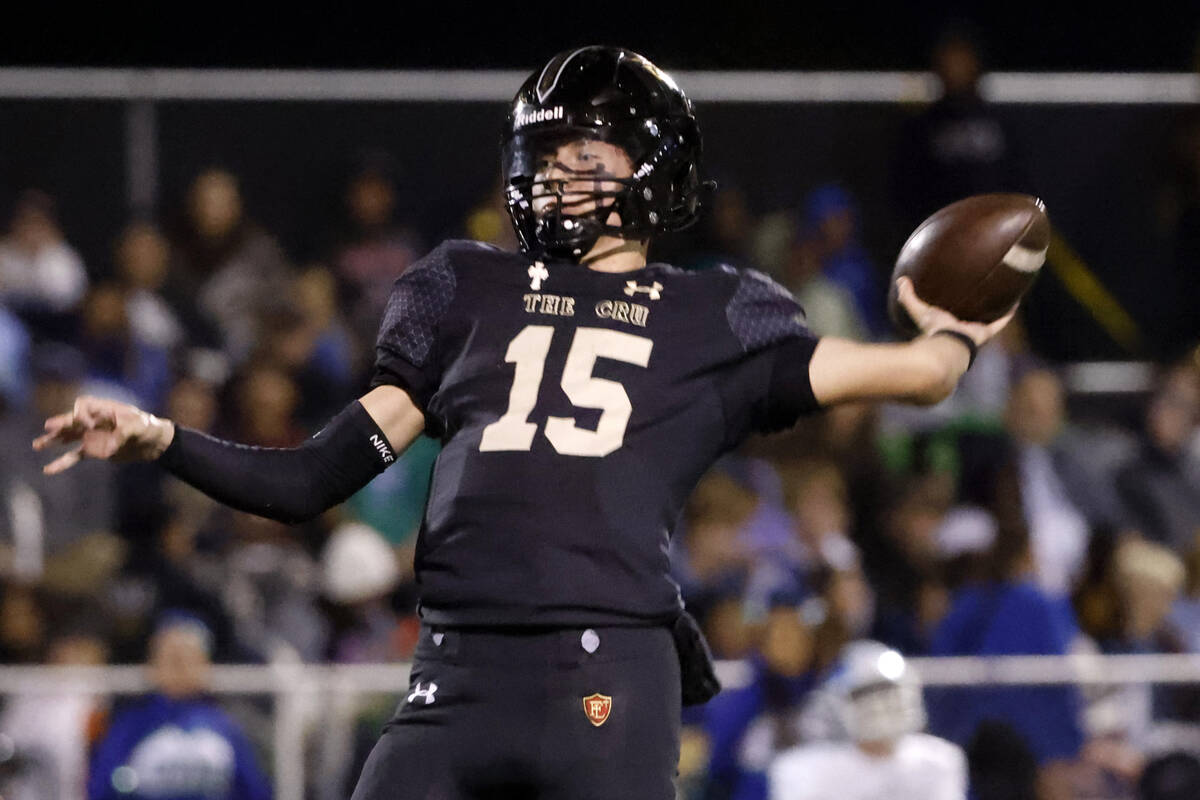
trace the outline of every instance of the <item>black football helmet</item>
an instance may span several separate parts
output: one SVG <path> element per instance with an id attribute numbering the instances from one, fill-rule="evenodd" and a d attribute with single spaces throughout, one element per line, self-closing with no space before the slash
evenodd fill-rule
<path id="1" fill-rule="evenodd" d="M 700 181 L 701 138 L 690 101 L 668 75 L 642 56 L 618 47 L 592 46 L 559 53 L 525 81 L 513 101 L 502 139 L 502 163 L 507 207 L 523 251 L 532 256 L 577 260 L 589 251 L 602 234 L 640 241 L 658 233 L 680 230 L 697 221 L 702 193 L 716 185 Z M 623 179 L 603 178 L 604 184 L 621 188 L 602 191 L 597 177 L 592 191 L 582 193 L 596 201 L 594 210 L 574 215 L 563 201 L 563 179 L 538 179 L 539 161 L 565 143 L 583 138 L 596 138 L 623 148 L 633 163 L 633 177 Z M 542 213 L 534 213 L 534 197 L 557 196 Z M 567 178 L 593 179 L 598 173 L 580 172 Z M 621 217 L 619 227 L 606 223 L 614 211 Z"/>

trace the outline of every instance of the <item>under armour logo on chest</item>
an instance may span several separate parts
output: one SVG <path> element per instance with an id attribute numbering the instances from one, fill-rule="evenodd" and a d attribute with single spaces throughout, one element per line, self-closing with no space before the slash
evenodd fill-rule
<path id="1" fill-rule="evenodd" d="M 422 685 L 419 681 L 415 686 L 415 690 L 407 697 L 407 702 L 411 704 L 418 698 L 423 698 L 426 705 L 432 704 L 435 700 L 435 694 L 438 688 L 436 683 L 430 682 L 427 689 L 422 689 Z"/>
<path id="2" fill-rule="evenodd" d="M 650 300 L 657 300 L 661 298 L 662 291 L 664 287 L 660 282 L 656 281 L 648 286 L 639 286 L 636 281 L 626 281 L 624 291 L 626 295 L 631 297 L 638 293 L 644 293 L 648 295 Z"/>
<path id="3" fill-rule="evenodd" d="M 548 271 L 542 262 L 538 261 L 529 267 L 527 273 L 531 279 L 530 288 L 536 291 L 540 290 L 542 283 L 548 279 L 549 275 Z"/>

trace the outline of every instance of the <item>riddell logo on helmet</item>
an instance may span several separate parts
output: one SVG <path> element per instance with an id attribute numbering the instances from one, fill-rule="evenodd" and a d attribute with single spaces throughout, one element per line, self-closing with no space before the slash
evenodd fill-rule
<path id="1" fill-rule="evenodd" d="M 552 108 L 542 109 L 524 113 L 517 113 L 515 121 L 515 127 L 520 128 L 529 124 L 553 120 L 561 120 L 565 117 L 564 107 L 560 105 Z"/>

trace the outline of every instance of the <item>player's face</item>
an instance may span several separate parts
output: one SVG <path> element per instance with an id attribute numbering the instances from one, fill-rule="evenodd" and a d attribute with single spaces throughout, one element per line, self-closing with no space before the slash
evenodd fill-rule
<path id="1" fill-rule="evenodd" d="M 540 216 L 559 202 L 557 191 L 562 193 L 562 213 L 573 216 L 583 215 L 595 210 L 597 203 L 594 192 L 615 192 L 623 189 L 623 185 L 615 180 L 602 180 L 606 177 L 621 179 L 633 176 L 633 162 L 621 147 L 602 141 L 590 139 L 577 139 L 558 146 L 553 150 L 539 155 L 533 199 L 533 211 Z"/>

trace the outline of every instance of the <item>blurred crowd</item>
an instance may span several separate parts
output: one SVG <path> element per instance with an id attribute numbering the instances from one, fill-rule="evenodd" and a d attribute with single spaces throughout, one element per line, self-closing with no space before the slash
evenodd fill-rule
<path id="1" fill-rule="evenodd" d="M 241 729 L 261 743 L 268 710 L 248 702 L 228 718 L 200 699 L 207 663 L 378 663 L 410 658 L 418 626 L 410 561 L 438 442 L 422 439 L 369 486 L 313 523 L 291 527 L 226 509 L 150 465 L 82 464 L 51 480 L 30 445 L 46 417 L 67 409 L 80 392 L 117 398 L 215 435 L 255 445 L 295 446 L 362 391 L 372 366 L 375 329 L 393 280 L 432 245 L 400 217 L 395 160 L 367 152 L 347 179 L 322 245 L 298 259 L 256 222 L 231 171 L 215 166 L 194 176 L 178 224 L 133 218 L 114 244 L 109 262 L 85 263 L 66 236 L 52 196 L 34 189 L 21 193 L 0 239 L 0 599 L 0 664 L 155 664 L 157 694 L 132 710 L 88 697 L 31 705 L 14 696 L 0 709 L 0 769 L 29 772 L 12 753 L 41 753 L 54 764 L 55 795 L 27 785 L 11 796 L 80 798 L 92 763 L 90 797 L 107 797 L 129 755 L 118 740 L 140 721 L 204 714 L 221 743 L 154 741 L 147 752 L 189 753 L 199 774 L 257 800 L 270 792 Z M 933 409 L 866 405 L 840 407 L 729 455 L 699 483 L 673 541 L 676 576 L 717 657 L 743 661 L 743 680 L 686 718 L 680 784 L 692 798 L 765 798 L 771 760 L 786 749 L 821 738 L 804 712 L 854 640 L 871 639 L 906 656 L 1100 653 L 1200 653 L 1200 362 L 1191 355 L 1160 367 L 1148 390 L 1106 399 L 1073 395 L 1063 368 L 1030 351 L 1019 320 L 983 350 L 954 397 Z M 1200 687 L 926 689 L 928 730 L 966 750 L 977 797 L 1117 798 L 1136 797 L 1148 765 L 1168 753 L 1200 753 Z M 887 266 L 866 250 L 854 196 L 836 182 L 816 187 L 787 210 L 753 211 L 734 182 L 726 181 L 699 230 L 660 243 L 650 256 L 697 270 L 724 263 L 765 270 L 797 294 L 818 334 L 886 340 Z M 975 91 L 979 57 L 969 39 L 948 37 L 937 50 L 945 96 L 915 118 L 898 145 L 897 224 L 909 227 L 946 202 L 980 191 L 1024 188 L 1016 147 Z M 463 219 L 458 234 L 515 248 L 498 190 Z M 340 769 L 322 769 L 314 797 L 342 797 L 376 731 L 367 726 L 361 744 L 347 737 Z"/>

